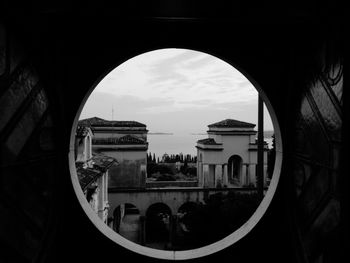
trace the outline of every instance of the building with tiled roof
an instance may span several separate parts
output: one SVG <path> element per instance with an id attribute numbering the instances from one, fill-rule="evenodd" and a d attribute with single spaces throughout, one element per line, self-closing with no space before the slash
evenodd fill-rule
<path id="1" fill-rule="evenodd" d="M 92 149 L 92 140 L 93 134 L 90 127 L 86 126 L 78 126 L 76 131 L 75 142 L 76 171 L 80 185 L 85 196 L 91 207 L 101 219 L 106 223 L 108 216 L 108 210 L 109 206 L 108 201 L 108 174 L 110 169 L 117 164 L 117 160 L 115 158 L 101 154 L 93 154 Z"/>
<path id="2" fill-rule="evenodd" d="M 255 124 L 245 122 L 233 119 L 227 119 L 208 125 L 209 130 L 207 132 L 210 136 L 210 134 L 235 135 L 246 135 L 250 134 L 251 135 L 255 135 L 256 131 L 254 130 Z"/>
<path id="3" fill-rule="evenodd" d="M 82 125 L 81 125 L 79 125 L 76 130 L 76 137 L 84 137 L 92 130 L 87 127 Z"/>
<path id="4" fill-rule="evenodd" d="M 205 138 L 207 139 L 202 139 L 197 141 L 197 143 L 199 143 L 205 145 L 222 145 L 218 143 L 212 138 Z"/>
<path id="5" fill-rule="evenodd" d="M 79 121 L 79 126 L 89 127 L 93 133 L 92 140 L 92 148 L 93 152 L 103 154 L 114 158 L 119 162 L 118 166 L 112 168 L 109 172 L 109 188 L 144 188 L 145 186 L 146 175 L 147 153 L 148 148 L 147 135 L 148 131 L 145 124 L 135 121 L 127 121 L 107 120 L 95 117 L 84 119 Z"/>
<path id="6" fill-rule="evenodd" d="M 111 166 L 117 164 L 117 160 L 111 157 L 106 156 L 101 154 L 96 154 L 98 155 L 95 155 L 85 163 L 79 162 L 76 163 L 77 173 L 80 185 L 81 185 L 83 191 L 86 191 L 88 187 L 89 187 L 108 171 Z"/>
<path id="7" fill-rule="evenodd" d="M 93 134 L 91 129 L 88 127 L 82 126 L 78 126 L 76 130 L 75 139 L 75 158 L 77 162 L 85 162 L 89 159 L 91 158 L 92 154 L 91 142 Z"/>
<path id="8" fill-rule="evenodd" d="M 208 125 L 208 127 L 225 128 L 253 128 L 257 125 L 250 123 L 244 122 L 233 119 L 226 119 L 219 122 Z"/>
<path id="9" fill-rule="evenodd" d="M 206 187 L 216 187 L 220 186 L 229 187 L 239 187 L 255 185 L 256 181 L 255 174 L 255 170 L 257 162 L 257 148 L 256 137 L 257 131 L 254 130 L 255 124 L 232 119 L 227 119 L 208 125 L 208 138 L 197 141 L 197 169 L 199 186 Z M 266 171 L 267 165 L 267 144 L 265 144 L 264 164 Z"/>
<path id="10" fill-rule="evenodd" d="M 118 127 L 122 128 L 129 127 L 142 127 L 146 128 L 146 125 L 136 121 L 124 121 L 106 120 L 101 118 L 95 117 L 91 117 L 93 118 L 82 119 L 84 120 L 79 120 L 79 125 L 81 125 L 88 126 L 92 128 L 97 127 Z"/>
<path id="11" fill-rule="evenodd" d="M 136 137 L 131 135 L 127 135 L 117 138 L 99 138 L 93 139 L 93 144 L 106 145 L 144 145 L 148 143 Z"/>
<path id="12" fill-rule="evenodd" d="M 145 124 L 135 121 L 125 121 L 107 120 L 97 117 L 90 118 L 79 120 L 78 125 L 88 127 L 91 129 L 94 134 L 94 139 L 107 138 L 118 138 L 123 137 L 129 135 L 140 140 L 147 141 L 147 135 L 148 131 Z M 123 138 L 128 139 L 129 137 Z"/>

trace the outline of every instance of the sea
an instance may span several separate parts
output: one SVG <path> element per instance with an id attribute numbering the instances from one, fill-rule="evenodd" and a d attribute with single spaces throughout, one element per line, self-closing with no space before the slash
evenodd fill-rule
<path id="1" fill-rule="evenodd" d="M 160 158 L 166 153 L 170 155 L 173 154 L 178 154 L 182 153 L 184 155 L 191 154 L 189 155 L 196 156 L 197 154 L 196 143 L 198 140 L 208 138 L 208 134 L 187 134 L 165 133 L 149 133 L 147 136 L 147 140 L 149 144 L 148 148 L 148 152 L 154 153 L 156 157 Z M 268 144 L 270 149 L 272 146 L 272 142 L 271 133 L 266 133 L 264 139 Z"/>

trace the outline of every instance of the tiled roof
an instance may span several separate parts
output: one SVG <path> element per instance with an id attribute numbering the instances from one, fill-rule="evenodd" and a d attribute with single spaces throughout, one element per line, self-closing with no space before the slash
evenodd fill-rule
<path id="1" fill-rule="evenodd" d="M 137 145 L 144 144 L 148 143 L 143 140 L 130 135 L 127 135 L 119 138 L 94 138 L 92 141 L 93 144 L 110 145 Z"/>
<path id="2" fill-rule="evenodd" d="M 83 189 L 83 191 L 92 183 L 96 181 L 103 173 L 102 173 L 98 170 L 91 168 L 83 168 L 83 164 L 81 163 L 77 163 L 76 167 L 77 171 L 78 179 L 82 189 Z"/>
<path id="3" fill-rule="evenodd" d="M 103 154 L 93 154 L 92 160 L 95 168 L 100 170 L 100 171 L 104 172 L 110 168 L 114 163 L 117 163 L 117 161 L 115 158 L 108 156 L 107 156 Z"/>
<path id="4" fill-rule="evenodd" d="M 89 126 L 92 127 L 92 126 L 97 127 L 146 127 L 146 125 L 136 121 L 115 121 L 105 120 L 101 118 L 95 117 L 91 117 L 93 118 L 84 119 L 79 121 L 79 125 Z"/>
<path id="5" fill-rule="evenodd" d="M 79 137 L 84 137 L 88 134 L 89 130 L 90 129 L 84 126 L 78 126 L 76 130 L 76 136 Z"/>
<path id="6" fill-rule="evenodd" d="M 255 124 L 244 122 L 232 119 L 225 119 L 225 120 L 212 124 L 208 125 L 208 127 L 226 128 L 252 128 L 256 126 Z"/>
<path id="7" fill-rule="evenodd" d="M 197 143 L 200 143 L 206 145 L 219 145 L 219 143 L 215 143 L 217 142 L 212 138 L 205 138 L 207 139 L 202 139 L 197 141 Z"/>
<path id="8" fill-rule="evenodd" d="M 142 140 L 130 135 L 125 135 L 127 136 L 120 137 L 118 140 L 118 144 L 144 144 L 146 143 Z"/>
<path id="9" fill-rule="evenodd" d="M 92 183 L 94 182 L 101 176 L 115 163 L 117 163 L 116 159 L 113 158 L 102 154 L 98 154 L 93 156 L 91 160 L 93 164 L 92 163 L 92 167 L 88 167 L 84 168 L 84 163 L 76 163 L 76 168 L 79 181 L 82 188 L 84 190 Z"/>

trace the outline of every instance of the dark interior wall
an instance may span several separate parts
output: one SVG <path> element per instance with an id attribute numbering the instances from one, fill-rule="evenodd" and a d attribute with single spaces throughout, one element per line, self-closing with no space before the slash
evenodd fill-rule
<path id="1" fill-rule="evenodd" d="M 126 256 L 130 259 L 148 262 L 161 261 L 134 254 L 108 240 L 91 223 L 80 206 L 71 184 L 68 162 L 69 137 L 76 112 L 88 90 L 109 71 L 129 58 L 150 50 L 169 47 L 189 48 L 209 53 L 237 66 L 249 74 L 263 89 L 275 109 L 281 128 L 284 149 L 281 179 L 275 196 L 267 212 L 255 228 L 244 238 L 233 246 L 213 255 L 193 261 L 229 261 L 254 262 L 258 260 L 274 262 L 323 262 L 335 262 L 345 250 L 344 241 L 348 237 L 346 191 L 349 184 L 345 171 L 344 136 L 348 123 L 345 110 L 348 106 L 345 90 L 341 100 L 336 90 L 343 90 L 342 72 L 343 56 L 343 31 L 341 17 L 334 20 L 334 7 L 311 11 L 294 8 L 275 14 L 266 6 L 262 10 L 242 8 L 241 15 L 237 7 L 215 5 L 220 12 L 214 12 L 208 7 L 196 9 L 197 4 L 186 5 L 181 1 L 182 5 L 166 6 L 159 3 L 134 9 L 125 4 L 115 9 L 87 4 L 81 7 L 63 2 L 57 5 L 39 4 L 27 12 L 12 4 L 1 22 L 0 33 L 0 128 L 1 150 L 0 204 L 1 214 L 0 240 L 2 248 L 1 260 L 5 262 L 60 262 L 68 259 L 89 262 L 106 260 L 112 256 L 117 260 Z"/>
<path id="2" fill-rule="evenodd" d="M 301 242 L 302 252 L 310 262 L 324 261 L 328 262 L 340 260 L 341 243 L 339 238 L 341 218 L 346 209 L 341 199 L 341 184 L 342 178 L 345 174 L 341 167 L 341 158 L 344 144 L 342 136 L 342 125 L 344 120 L 343 67 L 342 46 L 337 40 L 337 34 L 331 38 L 325 37 L 333 32 L 327 25 L 323 25 L 323 32 L 318 38 L 318 45 L 313 45 L 314 53 L 309 65 L 295 68 L 298 77 L 294 78 L 294 86 L 301 86 L 299 104 L 295 105 L 294 134 L 288 136 L 293 145 L 290 152 L 290 182 L 294 189 L 295 212 L 294 217 L 296 228 L 297 238 Z"/>
<path id="3" fill-rule="evenodd" d="M 0 119 L 1 125 L 0 131 L 1 151 L 0 186 L 1 192 L 0 196 L 1 222 L 0 239 L 2 250 L 1 260 L 12 262 L 28 262 L 32 259 L 36 258 L 42 245 L 42 239 L 46 234 L 48 225 L 52 215 L 53 192 L 52 187 L 57 176 L 54 171 L 59 164 L 56 159 L 58 155 L 53 137 L 54 125 L 51 104 L 48 99 L 47 88 L 40 77 L 38 72 L 21 44 L 17 42 L 15 38 L 3 23 L 0 29 L 1 33 L 0 44 L 0 85 L 0 103 L 1 115 Z"/>

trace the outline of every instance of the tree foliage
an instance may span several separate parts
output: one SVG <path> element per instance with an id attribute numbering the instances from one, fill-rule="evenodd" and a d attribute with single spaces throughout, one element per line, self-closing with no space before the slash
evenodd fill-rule
<path id="1" fill-rule="evenodd" d="M 242 194 L 231 192 L 230 194 L 224 195 L 220 193 L 212 195 L 207 199 L 205 204 L 198 204 L 197 208 L 185 214 L 181 221 L 190 231 L 186 234 L 193 244 L 192 243 L 193 248 L 203 246 L 217 241 L 232 233 L 245 223 L 252 215 L 260 203 L 257 194 Z"/>

